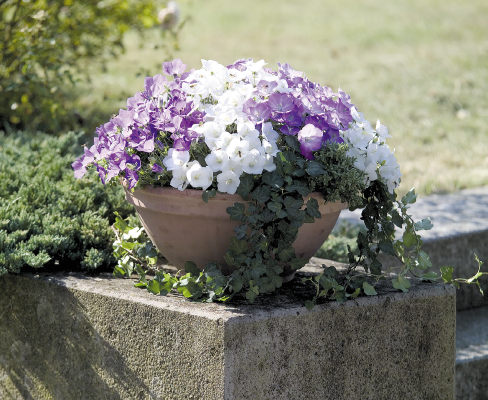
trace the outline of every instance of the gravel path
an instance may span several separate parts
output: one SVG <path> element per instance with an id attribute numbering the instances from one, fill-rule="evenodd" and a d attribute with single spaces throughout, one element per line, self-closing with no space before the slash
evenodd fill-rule
<path id="1" fill-rule="evenodd" d="M 434 195 L 418 198 L 416 203 L 411 206 L 410 211 L 416 221 L 429 216 L 435 226 L 429 231 L 422 231 L 421 236 L 425 241 L 454 236 L 460 234 L 488 230 L 488 186 L 463 190 L 456 193 L 441 195 Z M 344 209 L 341 213 L 340 220 L 347 220 L 355 224 L 360 223 L 360 209 L 353 212 Z"/>

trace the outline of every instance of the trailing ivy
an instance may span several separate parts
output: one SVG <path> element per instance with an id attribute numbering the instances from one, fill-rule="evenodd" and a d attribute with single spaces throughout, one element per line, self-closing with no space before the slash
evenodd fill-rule
<path id="1" fill-rule="evenodd" d="M 19 273 L 22 268 L 29 267 L 35 268 L 48 267 L 55 269 L 81 269 L 90 271 L 100 268 L 107 268 L 115 263 L 111 249 L 114 236 L 110 226 L 115 221 L 114 212 L 118 212 L 125 217 L 135 214 L 132 207 L 125 201 L 122 188 L 113 187 L 105 188 L 99 181 L 98 176 L 92 175 L 83 180 L 78 180 L 73 177 L 70 166 L 74 157 L 82 152 L 82 134 L 68 133 L 58 138 L 39 133 L 32 135 L 20 132 L 9 136 L 0 135 L 0 275 L 7 272 Z"/>

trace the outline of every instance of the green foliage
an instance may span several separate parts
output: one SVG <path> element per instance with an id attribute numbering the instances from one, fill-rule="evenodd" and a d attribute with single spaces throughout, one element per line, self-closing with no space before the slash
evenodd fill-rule
<path id="1" fill-rule="evenodd" d="M 49 1 L 41 0 L 1 0 L 0 8 L 0 79 L 0 129 L 8 129 L 10 125 L 34 131 L 39 130 L 55 133 L 77 127 L 84 117 L 69 109 L 75 83 L 82 78 L 88 81 L 87 67 L 95 62 L 103 66 L 106 60 L 119 54 L 124 50 L 122 39 L 125 32 L 132 28 L 141 32 L 157 23 L 157 12 L 165 3 L 164 1 L 148 0 L 124 0 L 86 1 L 60 0 Z"/>
<path id="2" fill-rule="evenodd" d="M 35 137 L 19 132 L 18 134 L 7 136 L 0 135 L 0 273 L 11 272 L 17 273 L 24 267 L 39 268 L 45 266 L 54 268 L 91 270 L 99 268 L 106 268 L 115 261 L 111 254 L 111 243 L 114 237 L 109 225 L 114 222 L 113 214 L 117 211 L 126 216 L 133 213 L 133 209 L 126 203 L 121 187 L 103 187 L 97 176 L 90 175 L 84 180 L 75 180 L 70 165 L 82 149 L 80 142 L 82 135 L 70 132 L 59 138 L 38 133 Z"/>

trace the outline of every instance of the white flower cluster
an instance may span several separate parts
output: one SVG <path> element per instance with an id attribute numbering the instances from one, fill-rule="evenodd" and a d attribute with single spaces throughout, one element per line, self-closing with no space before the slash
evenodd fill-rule
<path id="1" fill-rule="evenodd" d="M 189 162 L 190 158 L 189 152 L 170 149 L 168 155 L 163 162 L 167 169 L 173 171 L 170 185 L 183 191 L 189 183 L 196 188 L 206 189 L 211 185 L 214 172 L 221 172 L 216 176 L 219 191 L 234 194 L 239 186 L 241 173 L 261 174 L 263 170 L 272 171 L 277 168 L 272 159 L 279 151 L 276 144 L 279 134 L 273 130 L 271 123 L 263 123 L 259 132 L 255 125 L 243 111 L 243 104 L 252 97 L 255 86 L 261 80 L 278 82 L 277 90 L 283 92 L 288 91 L 287 82 L 263 70 L 264 61 L 256 62 L 248 61 L 243 64 L 246 68 L 243 72 L 233 68 L 229 69 L 214 61 L 202 60 L 203 68 L 190 74 L 182 85 L 182 89 L 187 93 L 188 101 L 193 101 L 194 108 L 205 112 L 205 122 L 201 125 L 193 125 L 192 130 L 202 135 L 211 152 L 205 159 L 207 166 L 203 167 L 196 161 Z M 227 127 L 236 123 L 237 132 L 231 133 Z"/>
<path id="2" fill-rule="evenodd" d="M 388 133 L 388 129 L 378 121 L 374 130 L 369 121 L 364 119 L 364 115 L 353 108 L 352 113 L 354 120 L 346 131 L 340 131 L 341 136 L 350 146 L 346 155 L 356 158 L 355 167 L 363 171 L 367 174 L 366 179 L 367 183 L 380 178 L 387 186 L 389 190 L 392 194 L 394 190 L 399 184 L 401 174 L 399 165 L 394 155 L 394 153 L 385 142 L 387 137 L 391 137 Z"/>

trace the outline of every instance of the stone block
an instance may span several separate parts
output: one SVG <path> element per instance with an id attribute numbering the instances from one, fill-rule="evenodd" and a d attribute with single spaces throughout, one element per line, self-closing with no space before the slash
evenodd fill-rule
<path id="1" fill-rule="evenodd" d="M 5 399 L 199 399 L 211 400 L 268 399 L 454 399 L 455 325 L 455 291 L 449 286 L 414 282 L 408 294 L 394 291 L 385 285 L 378 288 L 379 296 L 361 297 L 342 304 L 331 302 L 319 305 L 309 312 L 299 295 L 304 286 L 298 279 L 287 284 L 274 296 L 264 296 L 253 306 L 243 302 L 231 305 L 196 303 L 175 295 L 159 297 L 133 287 L 134 281 L 113 279 L 109 276 L 89 277 L 74 275 L 0 276 L 0 398 Z"/>

